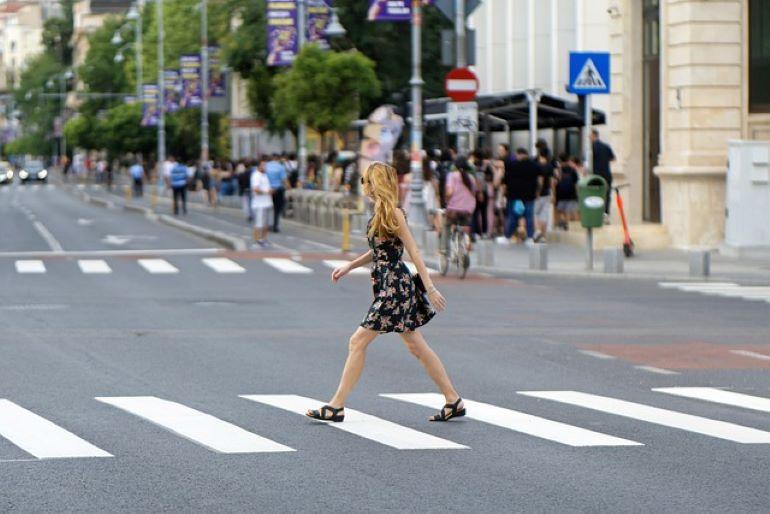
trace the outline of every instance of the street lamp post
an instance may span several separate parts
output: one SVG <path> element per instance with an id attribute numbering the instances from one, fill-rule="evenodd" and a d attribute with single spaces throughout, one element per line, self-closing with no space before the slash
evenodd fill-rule
<path id="1" fill-rule="evenodd" d="M 157 134 L 157 142 L 158 146 L 157 151 L 158 157 L 157 161 L 158 179 L 159 187 L 162 183 L 163 177 L 163 165 L 166 158 L 165 123 L 165 109 L 163 103 L 164 63 L 164 39 L 163 0 L 156 0 L 156 6 L 158 30 L 157 51 L 158 56 L 157 61 L 157 83 L 159 115 Z"/>
<path id="2" fill-rule="evenodd" d="M 140 99 L 142 94 L 143 72 L 142 39 L 142 26 L 141 13 L 136 4 L 132 4 L 126 16 L 127 20 L 134 22 L 135 40 L 133 44 L 136 60 L 136 91 L 137 99 Z M 116 31 L 111 40 L 112 44 L 118 46 L 123 44 L 123 39 L 120 32 L 125 28 L 127 24 L 125 24 Z M 129 43 L 120 48 L 114 59 L 118 63 L 123 62 L 124 58 L 122 51 L 125 47 L 132 45 Z"/>
<path id="3" fill-rule="evenodd" d="M 298 181 L 301 188 L 305 182 L 307 170 L 307 126 L 305 120 L 301 119 L 298 126 Z M 298 20 L 297 24 L 298 32 L 298 51 L 302 50 L 306 43 L 306 25 L 307 19 L 306 4 L 307 0 L 299 0 L 297 12 Z"/>
<path id="4" fill-rule="evenodd" d="M 58 95 L 60 102 L 60 116 L 59 114 L 61 135 L 60 134 L 59 157 L 60 162 L 62 162 L 67 153 L 66 138 L 64 130 L 65 119 L 66 101 L 67 94 L 66 89 L 68 81 L 72 79 L 75 76 L 71 70 L 66 70 L 65 72 L 54 77 L 59 83 L 59 91 Z M 53 79 L 49 79 L 46 83 L 46 86 L 51 90 L 55 85 Z"/>
<path id="5" fill-rule="evenodd" d="M 423 142 L 422 93 L 423 81 L 421 73 L 421 60 L 422 4 L 422 0 L 412 0 L 411 27 L 412 53 L 412 77 L 410 81 L 411 89 L 411 116 L 412 120 L 411 135 L 410 170 L 412 175 L 410 208 L 409 213 L 410 222 L 417 236 L 418 245 L 424 244 L 424 236 L 426 213 L 422 194 L 423 186 L 422 152 Z"/>
<path id="6" fill-rule="evenodd" d="M 202 95 L 201 114 L 201 166 L 207 166 L 209 159 L 209 58 L 208 25 L 207 0 L 201 0 L 201 36 L 202 86 L 201 97 Z"/>

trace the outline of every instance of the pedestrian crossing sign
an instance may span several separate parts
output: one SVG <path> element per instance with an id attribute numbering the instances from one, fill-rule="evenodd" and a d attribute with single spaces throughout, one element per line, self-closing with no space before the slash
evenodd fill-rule
<path id="1" fill-rule="evenodd" d="M 608 52 L 570 52 L 570 78 L 568 90 L 569 92 L 580 95 L 593 94 L 605 94 L 610 92 L 610 56 Z"/>

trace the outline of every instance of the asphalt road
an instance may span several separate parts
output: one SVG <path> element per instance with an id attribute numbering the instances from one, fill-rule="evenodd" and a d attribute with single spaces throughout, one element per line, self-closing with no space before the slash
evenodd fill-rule
<path id="1" fill-rule="evenodd" d="M 349 401 L 349 420 L 340 426 L 314 422 L 294 413 L 312 399 L 326 401 L 336 386 L 350 335 L 362 318 L 372 297 L 367 275 L 352 275 L 336 286 L 329 282 L 331 252 L 290 227 L 277 240 L 277 252 L 224 252 L 203 241 L 131 213 L 84 204 L 56 186 L 0 191 L 0 511 L 23 512 L 295 511 L 652 512 L 766 512 L 770 503 L 770 303 L 661 287 L 657 282 L 529 277 L 511 279 L 474 275 L 465 280 L 436 278 L 450 306 L 423 330 L 468 403 L 468 418 L 445 424 L 427 423 L 435 388 L 396 336 L 383 336 L 372 345 L 363 379 Z"/>

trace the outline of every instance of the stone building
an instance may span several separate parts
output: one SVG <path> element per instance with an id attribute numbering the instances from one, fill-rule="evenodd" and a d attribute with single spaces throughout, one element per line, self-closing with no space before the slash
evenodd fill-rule
<path id="1" fill-rule="evenodd" d="M 619 157 L 613 170 L 619 181 L 629 183 L 628 200 L 631 222 L 662 222 L 675 248 L 716 247 L 724 239 L 725 191 L 728 141 L 732 139 L 770 139 L 770 0 L 486 0 L 471 17 L 468 24 L 476 30 L 477 70 L 484 93 L 534 88 L 566 97 L 567 57 L 569 50 L 605 50 L 611 52 L 612 95 L 595 98 L 594 106 L 607 113 L 608 126 L 600 129 Z M 569 143 L 569 134 L 552 136 L 557 147 Z"/>
<path id="2" fill-rule="evenodd" d="M 21 75 L 30 59 L 35 56 L 43 50 L 42 37 L 44 19 L 41 4 L 34 2 L 7 2 L 0 5 L 0 90 L 8 91 L 19 85 Z"/>

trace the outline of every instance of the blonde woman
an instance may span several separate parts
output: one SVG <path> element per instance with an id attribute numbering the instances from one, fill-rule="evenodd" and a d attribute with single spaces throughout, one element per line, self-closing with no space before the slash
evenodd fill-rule
<path id="1" fill-rule="evenodd" d="M 466 415 L 463 402 L 451 382 L 440 359 L 429 346 L 418 329 L 429 321 L 436 313 L 432 306 L 441 311 L 447 306 L 445 299 L 433 284 L 406 222 L 404 212 L 398 208 L 398 178 L 395 168 L 380 162 L 373 162 L 362 175 L 363 192 L 374 202 L 374 213 L 368 224 L 367 231 L 370 250 L 353 261 L 334 270 L 331 277 L 334 284 L 355 268 L 372 263 L 373 303 L 361 324 L 349 341 L 349 352 L 337 391 L 328 403 L 317 410 L 308 410 L 307 416 L 318 420 L 343 422 L 345 401 L 358 381 L 363 369 L 367 347 L 379 334 L 394 332 L 398 333 L 411 353 L 419 360 L 446 399 L 446 404 L 439 413 L 429 418 L 429 421 L 445 421 Z M 405 248 L 419 271 L 414 278 L 401 258 Z"/>

